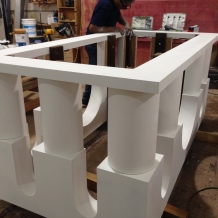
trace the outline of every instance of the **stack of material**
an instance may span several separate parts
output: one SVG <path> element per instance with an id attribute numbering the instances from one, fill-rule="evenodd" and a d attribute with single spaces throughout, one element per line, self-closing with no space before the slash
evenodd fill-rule
<path id="1" fill-rule="evenodd" d="M 38 89 L 38 85 L 37 78 L 23 76 L 22 79 L 23 91 L 25 107 L 25 111 L 27 112 L 34 109 L 35 108 L 39 107 L 40 104 L 39 99 L 39 95 L 37 91 Z"/>

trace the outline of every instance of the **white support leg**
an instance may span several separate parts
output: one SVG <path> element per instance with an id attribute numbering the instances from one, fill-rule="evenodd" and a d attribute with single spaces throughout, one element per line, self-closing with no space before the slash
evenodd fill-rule
<path id="1" fill-rule="evenodd" d="M 146 172 L 150 170 L 154 167 L 156 147 L 157 128 L 159 104 L 159 95 L 155 95 L 143 93 L 114 89 L 109 89 L 108 125 L 108 161 L 110 166 L 116 171 L 127 174 L 138 174 Z"/>
<path id="2" fill-rule="evenodd" d="M 83 142 L 82 119 L 82 113 L 81 92 L 78 84 L 63 82 L 49 80 L 43 79 L 38 79 L 39 87 L 40 99 L 40 103 L 42 111 L 42 124 L 43 136 L 45 147 L 47 153 L 56 155 L 64 157 L 71 157 L 75 153 L 83 150 Z"/>
<path id="3" fill-rule="evenodd" d="M 0 73 L 0 101 L 1 99 L 0 108 L 0 139 L 11 139 L 19 137 L 21 137 L 27 134 L 28 132 L 26 121 L 24 105 L 23 94 L 21 78 L 20 76 L 13 75 L 9 75 Z"/>

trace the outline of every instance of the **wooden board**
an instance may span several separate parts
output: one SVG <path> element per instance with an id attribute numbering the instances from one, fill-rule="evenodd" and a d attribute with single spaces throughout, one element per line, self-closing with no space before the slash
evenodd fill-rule
<path id="1" fill-rule="evenodd" d="M 136 36 L 132 36 L 130 37 L 126 37 L 126 67 L 129 68 L 134 68 L 136 67 L 137 51 L 137 38 Z"/>
<path id="2" fill-rule="evenodd" d="M 198 139 L 196 140 L 212 143 L 218 143 L 218 134 L 216 133 L 210 132 L 198 131 L 195 137 L 195 139 Z"/>
<path id="3" fill-rule="evenodd" d="M 37 78 L 31 77 L 22 77 L 22 81 L 23 91 L 31 90 L 37 88 L 38 86 L 38 82 Z"/>
<path id="4" fill-rule="evenodd" d="M 28 91 L 24 91 L 23 93 L 24 97 L 25 111 L 27 112 L 36 108 L 40 106 L 39 95 L 39 93 L 37 92 Z"/>
<path id="5" fill-rule="evenodd" d="M 154 54 L 155 48 L 155 46 L 156 38 L 154 37 L 151 38 L 150 51 L 150 60 L 154 58 L 155 57 L 159 56 L 161 54 Z M 168 50 L 172 49 L 172 47 L 173 39 L 171 38 L 166 38 L 165 47 L 165 52 L 170 51 Z"/>
<path id="6" fill-rule="evenodd" d="M 164 213 L 162 217 L 163 218 L 168 218 L 170 214 L 170 216 L 171 218 L 173 214 L 174 217 L 183 218 L 188 218 L 188 212 L 180 209 L 172 205 L 168 204 L 167 204 L 165 208 Z"/>

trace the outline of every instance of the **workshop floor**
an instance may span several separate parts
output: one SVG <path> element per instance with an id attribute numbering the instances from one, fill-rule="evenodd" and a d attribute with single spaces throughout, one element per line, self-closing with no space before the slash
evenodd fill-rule
<path id="1" fill-rule="evenodd" d="M 181 209 L 186 210 L 189 205 L 189 218 L 218 218 L 218 191 L 212 189 L 201 192 L 193 198 L 190 204 L 187 204 L 191 196 L 197 191 L 204 188 L 218 186 L 218 142 L 214 144 L 197 140 L 195 139 L 189 152 L 185 162 L 175 185 L 168 203 Z M 101 161 L 107 156 L 107 124 L 104 124 L 84 140 L 84 145 L 87 149 L 87 172 L 96 173 L 96 168 Z M 200 127 L 201 131 L 218 135 L 218 90 L 209 90 L 209 93 L 205 117 Z M 43 217 L 1 200 L 0 203 L 0 218 L 40 218 Z M 35 134 L 33 114 L 29 113 L 27 116 L 27 121 L 29 125 L 31 142 L 31 146 L 34 146 Z M 171 218 L 176 216 L 166 215 L 165 217 Z M 93 196 L 96 197 L 95 193 Z"/>

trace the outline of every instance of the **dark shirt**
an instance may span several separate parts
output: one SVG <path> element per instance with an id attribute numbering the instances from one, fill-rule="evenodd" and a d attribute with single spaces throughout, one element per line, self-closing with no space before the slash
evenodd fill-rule
<path id="1" fill-rule="evenodd" d="M 102 26 L 111 27 L 115 27 L 118 20 L 120 16 L 120 10 L 116 8 L 113 2 L 113 0 L 99 0 L 96 6 L 95 7 L 91 20 L 89 25 L 92 24 L 100 27 Z M 89 26 L 88 26 L 86 34 L 92 34 L 89 29 Z"/>

